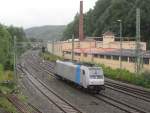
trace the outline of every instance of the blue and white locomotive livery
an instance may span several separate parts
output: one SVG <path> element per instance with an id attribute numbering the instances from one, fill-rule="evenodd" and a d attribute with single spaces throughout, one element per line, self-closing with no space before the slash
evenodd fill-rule
<path id="1" fill-rule="evenodd" d="M 83 64 L 77 64 L 72 62 L 64 61 L 57 60 L 56 62 L 55 69 L 55 74 L 59 76 L 64 79 L 68 80 L 83 87 L 84 88 L 88 89 L 97 93 L 104 89 L 104 76 L 102 68 L 94 66 L 88 66 L 87 64 L 87 66 Z"/>

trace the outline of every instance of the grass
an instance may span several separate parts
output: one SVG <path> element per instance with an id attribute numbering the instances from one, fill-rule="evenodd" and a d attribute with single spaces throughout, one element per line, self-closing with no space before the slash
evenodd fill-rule
<path id="1" fill-rule="evenodd" d="M 49 53 L 47 52 L 43 52 L 45 53 L 40 53 L 40 55 L 43 59 L 44 57 L 44 60 L 48 60 L 49 61 L 54 62 L 59 59 L 59 60 L 63 60 L 63 58 Z"/>
<path id="2" fill-rule="evenodd" d="M 8 70 L 6 71 L 3 70 L 2 65 L 0 65 L 0 93 L 7 94 L 11 93 L 16 87 L 15 82 L 14 84 L 12 80 L 14 79 L 13 78 L 13 72 Z"/>
<path id="3" fill-rule="evenodd" d="M 12 82 L 8 82 L 10 83 L 0 83 L 0 93 L 5 94 L 9 94 L 14 92 L 17 88 L 16 84 Z"/>
<path id="4" fill-rule="evenodd" d="M 12 113 L 18 113 L 15 107 L 4 97 L 0 97 L 0 107 L 4 109 L 6 111 Z"/>
<path id="5" fill-rule="evenodd" d="M 5 95 L 15 93 L 19 99 L 23 102 L 26 102 L 27 97 L 23 95 L 16 91 L 18 90 L 17 85 L 13 82 L 9 82 L 7 83 L 0 83 L 0 94 L 7 94 Z M 0 97 L 0 107 L 4 109 L 4 110 L 9 112 L 12 113 L 18 113 L 14 105 L 13 105 L 7 100 L 8 99 L 4 97 Z"/>
<path id="6" fill-rule="evenodd" d="M 13 71 L 7 70 L 4 71 L 4 69 L 2 65 L 0 63 L 0 83 L 5 81 L 9 81 L 7 80 L 12 81 L 13 79 Z"/>
<path id="7" fill-rule="evenodd" d="M 7 98 L 1 96 L 0 99 L 0 107 L 4 109 L 6 111 L 12 113 L 18 113 L 16 109 L 7 99 Z M 0 83 L 0 93 L 3 94 L 10 94 L 16 87 L 16 85 L 12 82 L 10 83 Z"/>
<path id="8" fill-rule="evenodd" d="M 4 70 L 3 66 L 0 64 L 0 94 L 10 94 L 15 92 L 15 94 L 17 90 L 17 86 L 13 81 L 13 72 L 9 70 Z M 2 96 L 0 96 L 0 107 L 4 109 L 6 111 L 12 113 L 18 113 L 14 105 L 13 105 L 7 100 L 8 99 Z M 25 101 L 26 97 L 25 99 L 25 96 L 22 95 L 18 93 L 19 94 L 17 94 L 19 98 L 23 101 Z M 10 82 L 7 82 L 8 81 Z"/>
<path id="9" fill-rule="evenodd" d="M 18 113 L 15 107 L 16 106 L 14 106 L 7 100 L 8 99 L 4 97 L 0 97 L 0 107 L 4 109 L 4 110 L 9 112 L 12 113 Z M 0 83 L 0 93 L 3 94 L 9 94 L 15 89 L 16 85 L 13 83 Z"/>
<path id="10" fill-rule="evenodd" d="M 29 98 L 28 97 L 22 94 L 18 94 L 20 95 L 17 95 L 19 99 L 23 102 L 27 102 L 25 101 Z"/>

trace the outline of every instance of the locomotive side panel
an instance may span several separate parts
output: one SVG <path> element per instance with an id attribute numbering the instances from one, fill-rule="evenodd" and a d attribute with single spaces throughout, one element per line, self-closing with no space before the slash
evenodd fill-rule
<path id="1" fill-rule="evenodd" d="M 62 77 L 66 79 L 76 83 L 79 84 L 80 84 L 81 80 L 81 76 L 80 71 L 81 73 L 80 65 L 77 65 L 77 66 L 67 63 L 69 64 L 65 63 L 67 64 L 64 63 L 58 62 L 56 64 L 56 69 L 55 67 L 56 74 L 57 74 Z"/>

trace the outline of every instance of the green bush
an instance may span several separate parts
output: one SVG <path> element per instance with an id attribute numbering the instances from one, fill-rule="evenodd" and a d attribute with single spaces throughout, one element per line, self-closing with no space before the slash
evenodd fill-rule
<path id="1" fill-rule="evenodd" d="M 6 98 L 2 97 L 0 97 L 0 107 L 4 108 L 7 112 L 14 113 L 18 113 L 16 109 Z"/>
<path id="2" fill-rule="evenodd" d="M 119 80 L 124 82 L 133 84 L 141 86 L 148 88 L 150 88 L 150 71 L 146 71 L 139 75 L 138 76 L 134 73 L 129 72 L 128 70 L 122 69 L 113 69 L 110 67 L 108 67 L 102 64 L 96 64 L 99 66 L 103 68 L 104 74 L 105 76 L 112 79 Z"/>
<path id="3" fill-rule="evenodd" d="M 144 72 L 140 75 L 138 80 L 140 85 L 147 87 L 149 87 L 150 89 L 150 71 L 146 71 Z M 139 82 L 139 80 L 140 80 L 140 81 Z"/>
<path id="4" fill-rule="evenodd" d="M 11 82 L 7 83 L 0 83 L 0 93 L 8 95 L 6 94 L 10 94 L 17 90 L 17 87 L 15 83 Z M 1 96 L 0 99 L 0 107 L 7 111 L 7 112 L 14 113 L 18 113 L 15 107 L 8 101 L 6 97 Z M 23 101 L 24 98 L 25 101 L 25 96 L 23 97 L 23 95 L 22 95 L 18 93 L 17 92 L 17 95 L 19 98 L 20 99 Z"/>
<path id="5" fill-rule="evenodd" d="M 0 83 L 0 93 L 7 94 L 8 94 L 12 92 L 16 89 L 16 84 L 12 83 L 14 82 L 11 82 L 7 83 Z"/>
<path id="6" fill-rule="evenodd" d="M 6 71 L 7 70 L 11 70 L 12 72 L 13 68 L 13 63 L 9 60 L 8 59 L 4 65 Z"/>
<path id="7" fill-rule="evenodd" d="M 47 52 L 43 53 L 40 53 L 40 56 L 44 58 L 44 60 L 48 60 L 49 61 L 54 62 L 59 59 L 59 60 L 63 60 L 64 59 L 60 57 L 49 53 Z"/>

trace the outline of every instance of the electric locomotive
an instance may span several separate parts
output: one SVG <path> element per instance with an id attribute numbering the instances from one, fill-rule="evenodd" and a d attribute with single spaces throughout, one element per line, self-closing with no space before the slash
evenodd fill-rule
<path id="1" fill-rule="evenodd" d="M 70 81 L 88 90 L 93 91 L 96 93 L 99 93 L 100 91 L 105 89 L 104 86 L 104 78 L 103 69 L 100 67 L 95 66 L 91 65 L 87 65 L 78 63 L 75 63 L 67 61 L 63 61 L 57 60 L 56 62 L 55 69 L 55 73 L 56 75 L 61 77 L 62 78 Z"/>

